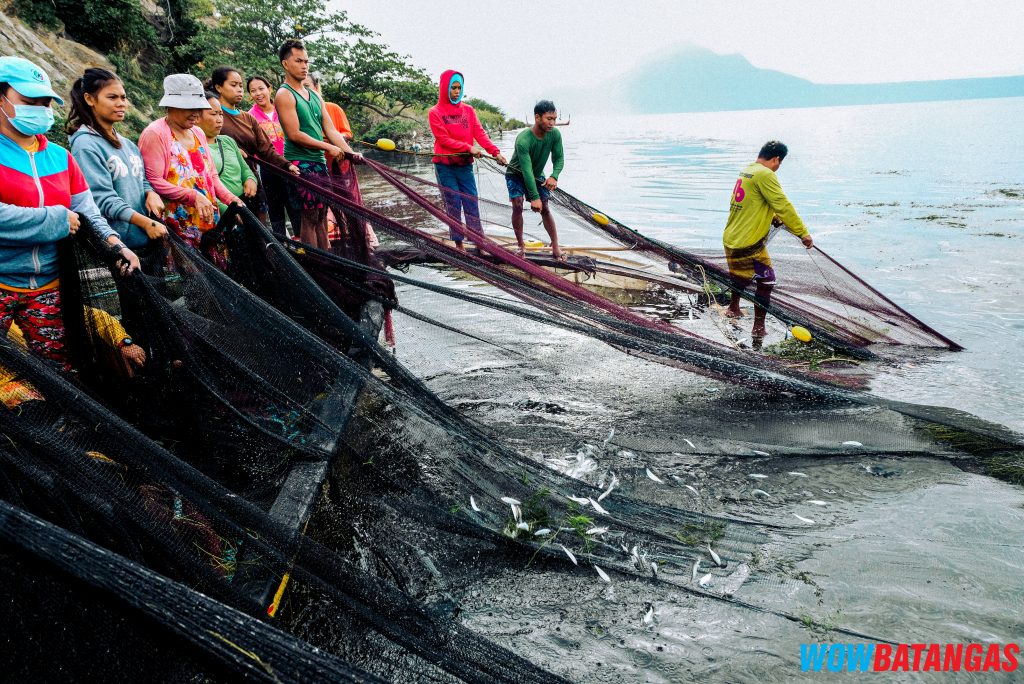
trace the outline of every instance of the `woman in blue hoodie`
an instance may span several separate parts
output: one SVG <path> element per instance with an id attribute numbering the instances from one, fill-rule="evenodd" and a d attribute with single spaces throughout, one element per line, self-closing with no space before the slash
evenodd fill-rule
<path id="1" fill-rule="evenodd" d="M 141 255 L 146 273 L 156 274 L 161 266 L 163 250 L 161 240 L 167 236 L 167 228 L 153 216 L 160 216 L 165 204 L 146 179 L 142 157 L 136 144 L 119 134 L 114 126 L 125 119 L 128 103 L 123 83 L 114 73 L 101 68 L 89 68 L 73 83 L 67 130 L 71 135 L 69 140 L 72 155 L 79 164 L 101 213 L 113 229 L 118 232 L 126 245 Z"/>

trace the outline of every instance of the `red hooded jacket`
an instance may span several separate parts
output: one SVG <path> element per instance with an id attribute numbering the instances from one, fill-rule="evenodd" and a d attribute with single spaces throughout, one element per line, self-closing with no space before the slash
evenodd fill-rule
<path id="1" fill-rule="evenodd" d="M 438 155 L 453 154 L 470 151 L 475 141 L 491 155 L 497 155 L 500 151 L 489 138 L 481 125 L 473 108 L 463 102 L 451 104 L 449 97 L 449 88 L 453 76 L 463 74 L 454 70 L 447 70 L 441 75 L 438 104 L 429 110 L 429 124 L 435 138 L 434 153 Z M 470 155 L 455 157 L 433 157 L 433 162 L 437 163 L 462 166 L 471 164 L 473 159 Z"/>

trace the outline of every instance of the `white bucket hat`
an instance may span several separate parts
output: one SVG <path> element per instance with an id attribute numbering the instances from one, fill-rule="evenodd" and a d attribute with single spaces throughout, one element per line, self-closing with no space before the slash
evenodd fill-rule
<path id="1" fill-rule="evenodd" d="M 171 74 L 165 78 L 163 84 L 164 94 L 158 106 L 194 110 L 211 108 L 206 98 L 203 86 L 199 79 L 190 74 Z"/>

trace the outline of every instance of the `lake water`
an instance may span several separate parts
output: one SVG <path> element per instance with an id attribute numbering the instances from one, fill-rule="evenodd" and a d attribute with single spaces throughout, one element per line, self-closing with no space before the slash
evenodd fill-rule
<path id="1" fill-rule="evenodd" d="M 956 407 L 1021 430 L 1024 426 L 1024 362 L 1024 277 L 1024 137 L 1013 134 L 1024 113 L 1024 98 L 871 106 L 623 117 L 592 119 L 574 112 L 571 126 L 562 128 L 567 159 L 561 186 L 638 231 L 680 246 L 720 249 L 730 192 L 739 170 L 755 158 L 762 142 L 774 138 L 785 141 L 791 150 L 779 173 L 781 184 L 820 246 L 906 309 L 967 348 L 965 352 L 943 355 L 936 362 L 877 376 L 872 388 L 878 394 L 923 403 Z M 564 244 L 592 244 L 594 237 L 565 226 Z M 483 191 L 500 197 L 500 183 L 481 175 Z M 506 134 L 502 147 L 510 150 L 514 137 Z"/>
<path id="2" fill-rule="evenodd" d="M 711 582 L 710 594 L 732 591 L 736 598 L 798 619 L 792 621 L 618 573 L 606 585 L 587 566 L 481 561 L 445 569 L 467 626 L 573 681 L 799 681 L 801 643 L 868 641 L 831 631 L 830 625 L 900 642 L 1019 642 L 1022 601 L 1024 488 L 961 470 L 899 417 L 872 410 L 821 409 L 781 400 L 769 405 L 737 388 L 629 357 L 599 342 L 399 286 L 402 304 L 497 343 L 501 349 L 396 315 L 399 358 L 445 399 L 524 454 L 598 485 L 614 471 L 623 483 L 604 503 L 614 514 L 617 496 L 626 494 L 682 509 L 754 520 L 769 525 L 768 542 L 736 554 Z M 791 146 L 779 178 L 819 245 L 920 318 L 967 347 L 965 351 L 875 372 L 870 391 L 906 401 L 950 406 L 1023 430 L 1024 286 L 1018 276 L 1024 254 L 1024 141 L 1012 133 L 1024 114 L 1024 99 L 597 119 L 574 112 L 571 126 L 563 129 L 567 158 L 561 186 L 632 227 L 668 242 L 698 248 L 718 248 L 735 176 L 769 137 Z M 481 294 L 500 295 L 491 287 L 443 269 L 413 267 L 414 276 Z M 563 244 L 593 244 L 596 238 L 563 222 Z M 480 173 L 481 194 L 502 199 L 502 178 Z M 366 182 L 365 195 L 392 196 L 394 191 Z M 965 677 L 976 681 L 1014 681 L 1005 673 Z M 843 452 L 844 440 L 861 441 L 865 449 Z M 905 681 L 947 681 L 940 676 L 915 675 Z M 661 484 L 644 475 L 647 467 L 662 476 Z M 533 218 L 526 230 L 542 235 Z"/>

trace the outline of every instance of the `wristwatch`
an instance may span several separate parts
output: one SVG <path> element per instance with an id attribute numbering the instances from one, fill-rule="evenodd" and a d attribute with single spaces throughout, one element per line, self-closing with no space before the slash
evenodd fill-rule
<path id="1" fill-rule="evenodd" d="M 120 347 L 127 347 L 132 345 L 135 343 L 131 337 L 125 336 L 120 342 Z"/>

